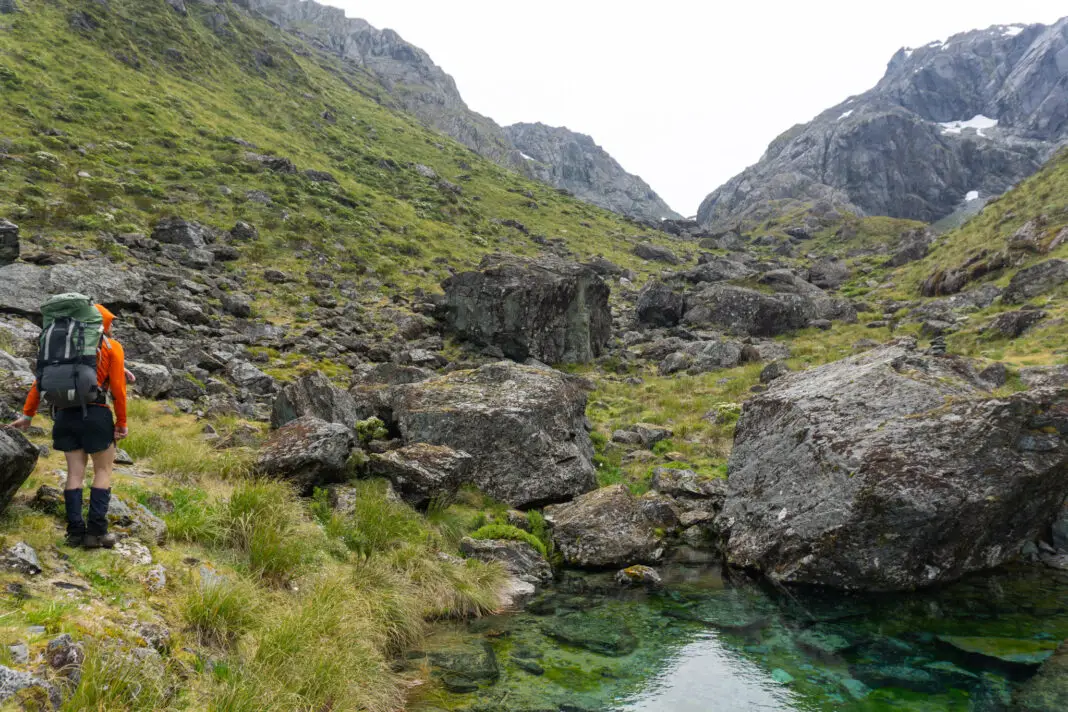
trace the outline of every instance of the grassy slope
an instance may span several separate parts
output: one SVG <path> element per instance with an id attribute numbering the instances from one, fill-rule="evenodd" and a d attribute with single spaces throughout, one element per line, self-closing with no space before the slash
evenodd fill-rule
<path id="1" fill-rule="evenodd" d="M 299 268 L 298 258 L 315 257 L 315 267 L 355 276 L 366 275 L 399 287 L 433 287 L 446 273 L 444 264 L 474 265 L 480 256 L 495 249 L 530 255 L 538 249 L 528 236 L 496 221 L 519 220 L 534 234 L 563 241 L 580 256 L 603 254 L 625 266 L 644 267 L 628 250 L 639 229 L 614 215 L 569 198 L 544 185 L 520 179 L 388 106 L 390 99 L 368 75 L 308 48 L 232 7 L 190 4 L 190 17 L 180 17 L 162 0 L 117 0 L 111 3 L 26 1 L 23 13 L 3 18 L 12 28 L 0 34 L 0 80 L 4 93 L 0 121 L 10 157 L 0 162 L 0 211 L 50 246 L 105 246 L 98 232 L 147 232 L 161 215 L 179 214 L 226 230 L 239 218 L 260 227 L 261 243 L 246 248 L 237 268 L 259 264 Z M 340 181 L 338 186 L 259 170 L 228 137 L 253 142 L 259 152 L 287 156 L 300 168 L 329 171 Z M 265 314 L 290 312 L 299 294 L 282 301 L 254 277 Z M 464 191 L 457 196 L 414 170 L 423 163 Z M 77 10 L 95 19 L 96 30 L 70 30 L 68 16 Z M 207 24 L 215 13 L 227 17 L 228 36 L 217 35 Z M 251 189 L 269 194 L 270 206 L 247 199 Z M 107 253 L 121 257 L 124 248 L 110 245 Z"/>

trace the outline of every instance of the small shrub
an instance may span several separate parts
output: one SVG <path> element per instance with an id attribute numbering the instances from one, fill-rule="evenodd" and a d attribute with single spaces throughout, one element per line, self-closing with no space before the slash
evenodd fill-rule
<path id="1" fill-rule="evenodd" d="M 514 526 L 506 524 L 494 523 L 482 527 L 471 534 L 472 538 L 484 540 L 510 540 L 526 542 L 536 549 L 542 556 L 547 556 L 547 549 L 545 543 L 532 533 L 524 531 Z"/>
<path id="2" fill-rule="evenodd" d="M 356 433 L 361 443 L 365 445 L 374 440 L 380 440 L 388 438 L 389 433 L 382 420 L 376 417 L 372 417 L 365 420 L 357 422 L 355 426 Z"/>

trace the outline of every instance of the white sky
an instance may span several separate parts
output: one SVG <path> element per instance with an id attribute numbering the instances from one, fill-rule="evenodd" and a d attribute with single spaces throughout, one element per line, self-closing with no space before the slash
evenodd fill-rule
<path id="1" fill-rule="evenodd" d="M 630 172 L 640 175 L 678 212 L 691 216 L 708 193 L 758 159 L 770 141 L 786 129 L 877 83 L 898 47 L 919 46 L 961 31 L 998 24 L 1052 22 L 1068 12 L 1065 0 L 965 0 L 897 0 L 890 2 L 707 0 L 535 0 L 321 0 L 381 28 L 388 27 L 421 48 L 454 77 L 468 106 L 503 125 L 527 120 L 562 126 L 590 135 Z"/>

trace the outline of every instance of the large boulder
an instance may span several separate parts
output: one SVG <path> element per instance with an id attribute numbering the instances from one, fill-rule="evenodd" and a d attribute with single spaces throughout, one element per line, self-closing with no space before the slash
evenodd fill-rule
<path id="1" fill-rule="evenodd" d="M 474 459 L 467 453 L 443 446 L 416 443 L 386 453 L 372 455 L 369 465 L 371 475 L 389 479 L 398 495 L 406 502 L 416 508 L 425 509 L 434 501 L 448 502 L 465 480 Z"/>
<path id="2" fill-rule="evenodd" d="M 566 561 L 571 565 L 590 568 L 618 567 L 657 560 L 662 553 L 654 522 L 647 517 L 639 501 L 620 483 L 585 494 L 568 503 L 545 508 L 545 517 L 551 528 L 554 542 Z"/>
<path id="3" fill-rule="evenodd" d="M 352 428 L 360 418 L 355 399 L 347 392 L 337 387 L 321 372 L 315 371 L 283 387 L 274 401 L 271 418 L 271 427 L 276 429 L 300 417 L 311 415 L 327 422 L 336 423 Z"/>
<path id="4" fill-rule="evenodd" d="M 697 327 L 712 327 L 738 334 L 758 336 L 773 336 L 805 328 L 813 320 L 824 318 L 811 300 L 801 295 L 787 294 L 768 294 L 748 288 L 724 284 L 713 284 L 687 295 L 687 303 L 683 321 L 687 325 Z"/>
<path id="5" fill-rule="evenodd" d="M 1043 664 L 1038 673 L 1020 688 L 1014 699 L 1014 712 L 1059 712 L 1068 709 L 1068 641 L 1065 641 L 1054 654 Z"/>
<path id="6" fill-rule="evenodd" d="M 587 385 L 583 381 L 555 371 L 500 361 L 471 371 L 457 371 L 435 379 L 393 387 L 391 395 L 392 416 L 405 442 L 441 445 L 469 453 L 474 458 L 467 479 L 494 498 L 522 508 L 568 500 L 597 486 L 592 460 L 593 450 L 586 428 Z"/>
<path id="7" fill-rule="evenodd" d="M 15 263 L 0 267 L 0 312 L 8 312 L 32 317 L 38 315 L 40 305 L 50 296 L 67 292 L 77 292 L 91 296 L 97 301 L 113 308 L 130 308 L 139 309 L 142 303 L 145 280 L 144 274 L 136 268 L 124 268 L 104 259 L 44 267 L 23 263 Z"/>
<path id="8" fill-rule="evenodd" d="M 274 432 L 264 445 L 255 464 L 258 474 L 293 481 L 306 493 L 319 485 L 345 481 L 349 474 L 348 461 L 355 445 L 355 436 L 351 428 L 335 423 L 329 423 L 312 416 L 304 416 L 289 423 Z"/>
<path id="9" fill-rule="evenodd" d="M 729 491 L 722 524 L 730 530 L 728 553 L 733 564 L 759 569 L 775 581 L 881 591 L 903 590 L 951 581 L 971 571 L 1000 565 L 1051 523 L 1068 490 L 1064 469 L 1068 461 L 1068 388 L 1048 388 L 995 398 L 963 358 L 921 355 L 910 340 L 773 381 L 768 391 L 745 402 L 729 464 Z"/>
<path id="10" fill-rule="evenodd" d="M 16 493 L 35 468 L 39 455 L 39 450 L 18 431 L 12 429 L 0 428 L 0 513 L 7 508 Z"/>
<path id="11" fill-rule="evenodd" d="M 1009 304 L 1016 304 L 1025 302 L 1034 297 L 1049 291 L 1062 284 L 1068 282 L 1068 260 L 1051 259 L 1021 270 L 1015 274 L 1002 295 L 1002 302 Z"/>
<path id="12" fill-rule="evenodd" d="M 11 222 L 5 219 L 0 219 L 0 266 L 9 264 L 15 262 L 18 258 L 20 253 L 19 230 L 18 226 Z"/>
<path id="13" fill-rule="evenodd" d="M 661 282 L 652 281 L 643 288 L 639 295 L 636 307 L 636 313 L 639 323 L 653 327 L 672 327 L 679 323 L 685 308 L 685 297 Z"/>
<path id="14" fill-rule="evenodd" d="M 170 370 L 165 366 L 158 364 L 152 364 L 134 361 L 126 361 L 126 366 L 136 378 L 135 388 L 140 395 L 147 398 L 158 398 L 167 394 L 173 385 L 174 379 Z"/>
<path id="15" fill-rule="evenodd" d="M 608 303 L 609 287 L 590 267 L 549 257 L 536 260 L 499 258 L 484 260 L 480 271 L 462 273 L 445 280 L 445 320 L 450 328 L 462 337 L 478 344 L 498 346 L 507 357 L 520 361 L 532 357 L 546 363 L 589 362 L 601 354 L 610 335 L 612 320 Z"/>
<path id="16" fill-rule="evenodd" d="M 196 222 L 186 220 L 178 217 L 162 218 L 155 226 L 152 233 L 152 238 L 161 243 L 177 245 L 191 250 L 198 249 L 203 249 L 214 241 L 214 235 L 210 229 Z"/>

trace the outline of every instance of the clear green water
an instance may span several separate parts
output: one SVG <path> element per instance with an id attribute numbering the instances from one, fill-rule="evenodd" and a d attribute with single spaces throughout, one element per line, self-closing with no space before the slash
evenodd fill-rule
<path id="1" fill-rule="evenodd" d="M 1010 709 L 1011 693 L 1068 634 L 1068 575 L 1029 565 L 977 576 L 944 589 L 916 594 L 878 597 L 776 590 L 749 580 L 726 581 L 714 570 L 677 569 L 669 572 L 661 592 L 620 591 L 607 576 L 572 576 L 536 598 L 524 611 L 441 629 L 421 655 L 413 655 L 410 664 L 428 666 L 437 682 L 421 692 L 411 709 L 483 712 L 705 712 L 814 710 L 873 711 L 894 710 L 944 710 L 986 712 Z"/>

